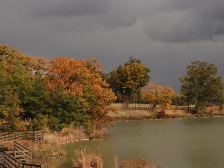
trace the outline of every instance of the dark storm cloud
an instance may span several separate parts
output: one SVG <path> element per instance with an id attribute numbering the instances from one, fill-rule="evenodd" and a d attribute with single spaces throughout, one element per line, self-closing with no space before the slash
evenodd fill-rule
<path id="1" fill-rule="evenodd" d="M 132 56 L 139 59 L 151 68 L 151 81 L 166 85 L 170 85 L 177 90 L 179 85 L 178 77 L 185 74 L 185 68 L 192 61 L 199 60 L 211 62 L 216 64 L 221 72 L 224 72 L 223 64 L 224 60 L 223 56 L 224 50 L 224 12 L 223 8 L 224 4 L 224 0 L 0 0 L 0 43 L 5 43 L 16 47 L 33 56 L 41 55 L 48 59 L 59 56 L 71 57 L 77 59 L 83 59 L 91 57 L 96 57 L 104 66 L 104 71 L 108 72 L 113 68 L 125 63 Z"/>
<path id="2" fill-rule="evenodd" d="M 224 12 L 223 8 L 224 4 L 224 0 L 155 0 L 148 1 L 146 0 L 115 0 L 111 1 L 103 0 L 52 0 L 44 1 L 46 0 L 31 1 L 25 0 L 26 4 L 24 8 L 28 15 L 39 17 L 49 17 L 56 20 L 63 25 L 72 27 L 74 29 L 79 28 L 88 30 L 105 29 L 110 29 L 133 25 L 138 23 L 137 21 L 141 20 L 143 28 L 151 39 L 156 40 L 170 42 L 185 42 L 201 40 L 218 40 L 223 39 L 224 31 Z M 67 23 L 64 21 L 59 21 L 55 18 L 68 18 Z"/>
<path id="3" fill-rule="evenodd" d="M 160 12 L 155 15 L 151 17 L 146 18 L 145 29 L 150 37 L 156 40 L 171 42 L 185 42 L 201 40 L 219 40 L 223 39 L 224 33 L 224 9 L 223 11 L 224 1 L 222 0 L 180 0 L 182 1 L 176 0 L 169 0 L 163 3 L 160 7 Z"/>
<path id="4" fill-rule="evenodd" d="M 62 0 L 64 1 L 58 0 L 47 0 L 49 1 L 43 0 L 39 0 L 37 1 L 32 1 L 28 2 L 29 9 L 26 10 L 30 13 L 33 13 L 34 16 L 49 17 L 67 17 L 91 15 L 101 14 L 107 11 L 107 2 L 102 0 Z"/>
<path id="5" fill-rule="evenodd" d="M 57 0 L 47 0 L 49 1 L 41 0 L 36 1 L 28 1 L 24 9 L 29 16 L 34 17 L 38 17 L 55 19 L 57 18 L 64 19 L 62 18 L 70 18 L 70 20 L 68 19 L 68 23 L 72 21 L 74 25 L 77 24 L 81 24 L 85 25 L 79 27 L 84 27 L 88 30 L 95 27 L 99 28 L 107 29 L 111 29 L 124 26 L 132 26 L 136 21 L 141 14 L 140 6 L 133 0 L 116 0 L 112 1 L 102 0 L 63 0 L 65 1 Z M 80 26 L 74 26 L 75 29 Z"/>

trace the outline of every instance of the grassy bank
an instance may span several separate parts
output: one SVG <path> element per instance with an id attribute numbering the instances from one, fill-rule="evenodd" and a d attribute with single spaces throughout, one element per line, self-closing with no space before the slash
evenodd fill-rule
<path id="1" fill-rule="evenodd" d="M 168 118 L 183 118 L 206 117 L 223 116 L 224 114 L 224 110 L 220 111 L 218 106 L 208 107 L 203 110 L 203 111 L 196 114 L 193 113 L 193 110 L 187 110 L 187 106 L 173 107 L 164 110 L 165 112 L 165 116 L 161 117 L 160 118 L 159 113 L 162 109 L 161 108 L 157 108 L 155 112 L 150 111 L 148 107 L 150 106 L 147 104 L 129 104 L 128 108 L 123 108 L 123 105 L 121 104 L 113 104 L 114 107 L 116 107 L 118 112 L 116 113 L 109 111 L 109 113 L 107 115 L 116 121 L 119 120 L 136 120 L 149 119 Z M 144 109 L 142 110 L 137 110 L 139 109 Z M 148 110 L 143 110 L 146 109 Z"/>
<path id="2" fill-rule="evenodd" d="M 109 112 L 108 115 L 110 117 L 114 120 L 116 121 L 131 120 L 135 120 L 152 119 L 159 119 L 158 114 L 158 112 L 154 112 L 139 110 L 126 110 L 122 111 L 118 111 L 117 115 L 112 112 Z M 176 110 L 175 112 L 172 110 L 165 110 L 165 114 L 167 115 L 163 118 L 190 118 L 195 116 L 191 113 L 187 111 L 183 110 Z"/>

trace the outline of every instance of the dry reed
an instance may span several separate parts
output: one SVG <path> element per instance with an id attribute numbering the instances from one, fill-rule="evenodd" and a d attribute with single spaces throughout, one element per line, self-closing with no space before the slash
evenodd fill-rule
<path id="1" fill-rule="evenodd" d="M 118 161 L 116 155 L 114 159 L 115 164 L 115 168 L 118 168 Z"/>
<path id="2" fill-rule="evenodd" d="M 90 133 L 89 138 L 90 139 L 104 139 L 108 134 L 106 129 L 95 129 Z"/>
<path id="3" fill-rule="evenodd" d="M 103 163 L 101 154 L 99 152 L 93 151 L 92 151 L 89 149 L 83 148 L 85 149 L 80 150 L 76 150 L 75 152 L 75 156 L 73 160 L 73 167 L 76 168 L 101 168 L 103 167 Z"/>
<path id="4" fill-rule="evenodd" d="M 67 128 L 63 128 L 61 132 L 50 132 L 48 129 L 44 134 L 44 142 L 50 145 L 56 146 L 60 146 L 60 145 L 73 142 L 79 140 L 86 139 L 87 137 L 83 129 L 82 128 L 78 128 L 74 129 L 74 128 L 69 127 Z"/>

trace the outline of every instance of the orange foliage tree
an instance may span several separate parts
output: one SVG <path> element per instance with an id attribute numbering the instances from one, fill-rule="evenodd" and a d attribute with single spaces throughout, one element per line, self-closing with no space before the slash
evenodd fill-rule
<path id="1" fill-rule="evenodd" d="M 69 58 L 60 57 L 51 60 L 48 67 L 46 77 L 45 77 L 47 84 L 48 88 L 52 90 L 57 89 L 63 89 L 64 94 L 71 95 L 75 95 L 84 101 L 86 114 L 90 116 L 92 124 L 96 126 L 101 126 L 102 124 L 107 122 L 107 116 L 106 118 L 107 111 L 105 107 L 111 104 L 116 98 L 113 92 L 109 88 L 108 84 L 106 82 L 103 78 L 103 74 L 101 69 L 101 65 L 99 63 L 96 59 L 80 60 L 71 59 Z"/>
<path id="2" fill-rule="evenodd" d="M 163 86 L 159 85 L 156 83 L 151 83 L 147 84 L 145 89 L 142 89 L 141 93 L 142 93 L 143 100 L 147 102 L 152 104 L 152 110 L 154 111 L 157 105 L 161 105 L 167 108 L 171 103 L 172 102 L 171 99 L 172 95 L 174 95 L 174 90 L 169 86 Z"/>

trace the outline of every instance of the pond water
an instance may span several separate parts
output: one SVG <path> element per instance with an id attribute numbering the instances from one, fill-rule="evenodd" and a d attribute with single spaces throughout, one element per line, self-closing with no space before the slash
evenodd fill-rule
<path id="1" fill-rule="evenodd" d="M 85 148 L 84 147 L 96 150 L 102 152 L 104 163 L 104 168 L 114 168 L 114 159 L 116 155 L 119 164 L 121 160 L 139 157 L 143 157 L 156 162 L 163 168 L 220 168 L 224 167 L 224 118 L 209 118 L 207 119 L 179 119 L 155 120 L 133 121 L 118 122 L 111 128 L 109 130 L 110 135 L 104 140 L 81 141 L 66 145 L 65 148 L 68 152 L 68 156 L 57 163 L 58 168 L 72 168 L 72 159 L 75 149 Z"/>

